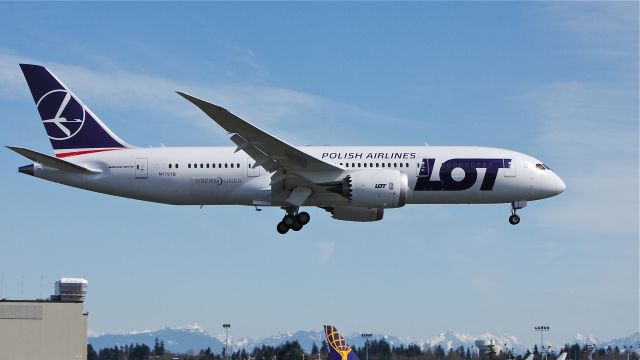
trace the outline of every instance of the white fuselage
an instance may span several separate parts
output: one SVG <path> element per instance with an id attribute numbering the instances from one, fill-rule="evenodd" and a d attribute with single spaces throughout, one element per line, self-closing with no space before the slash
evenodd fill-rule
<path id="1" fill-rule="evenodd" d="M 242 151 L 236 152 L 234 147 L 170 147 L 164 148 L 138 148 L 108 151 L 67 157 L 63 160 L 98 171 L 98 174 L 78 174 L 56 170 L 35 163 L 33 176 L 75 187 L 112 195 L 154 202 L 181 205 L 240 205 L 283 206 L 285 200 L 272 187 L 272 174 L 259 167 L 253 168 L 254 161 Z M 343 172 L 332 174 L 299 174 L 306 177 L 337 181 L 346 174 L 360 171 L 397 170 L 407 175 L 408 183 L 407 204 L 507 203 L 542 199 L 556 195 L 564 190 L 565 185 L 553 171 L 538 167 L 539 160 L 521 153 L 502 149 L 481 147 L 435 146 L 413 147 L 355 147 L 310 146 L 298 148 L 319 159 L 343 167 Z M 304 206 L 330 206 L 348 205 L 347 199 L 337 194 L 319 191 L 314 193 L 304 202 Z"/>

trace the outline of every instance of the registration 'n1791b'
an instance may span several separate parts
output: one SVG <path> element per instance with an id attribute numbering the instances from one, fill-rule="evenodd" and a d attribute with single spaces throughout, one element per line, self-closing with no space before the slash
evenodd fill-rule
<path id="1" fill-rule="evenodd" d="M 510 224 L 518 224 L 520 219 L 516 212 L 530 201 L 554 196 L 566 190 L 563 181 L 542 162 L 528 155 L 509 150 L 483 147 L 409 146 L 320 146 L 294 146 L 258 128 L 221 107 L 183 92 L 177 93 L 196 106 L 231 135 L 232 147 L 181 147 L 139 148 L 126 143 L 114 133 L 48 69 L 38 65 L 20 64 L 53 150 L 53 156 L 20 147 L 8 147 L 34 162 L 19 168 L 19 172 L 54 182 L 101 193 L 153 202 L 180 205 L 244 205 L 256 207 L 277 207 L 285 210 L 285 215 L 277 225 L 278 232 L 299 231 L 310 221 L 310 215 L 302 207 L 318 207 L 330 212 L 334 219 L 352 221 L 377 221 L 383 218 L 384 210 L 412 204 L 436 204 L 505 203 L 511 206 Z"/>

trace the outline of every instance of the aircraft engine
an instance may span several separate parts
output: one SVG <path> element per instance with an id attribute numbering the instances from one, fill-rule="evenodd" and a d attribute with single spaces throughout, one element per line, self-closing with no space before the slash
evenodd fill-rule
<path id="1" fill-rule="evenodd" d="M 384 214 L 384 209 L 380 208 L 369 208 L 353 206 L 346 206 L 342 207 L 338 207 L 327 210 L 331 212 L 334 219 L 348 221 L 365 222 L 378 221 L 382 219 Z"/>
<path id="2" fill-rule="evenodd" d="M 341 195 L 348 199 L 351 204 L 371 208 L 395 208 L 404 206 L 406 202 L 408 190 L 408 180 L 407 175 L 396 170 L 365 170 L 352 172 L 344 178 L 341 184 L 336 185 L 328 190 Z"/>

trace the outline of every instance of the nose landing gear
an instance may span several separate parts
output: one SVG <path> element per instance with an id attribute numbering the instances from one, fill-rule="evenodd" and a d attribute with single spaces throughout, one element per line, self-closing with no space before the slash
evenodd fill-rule
<path id="1" fill-rule="evenodd" d="M 283 218 L 283 220 L 277 224 L 277 229 L 278 233 L 282 234 L 286 234 L 290 229 L 294 231 L 300 231 L 310 220 L 310 215 L 306 212 L 298 212 L 298 207 L 284 208 L 287 213 Z"/>
<path id="2" fill-rule="evenodd" d="M 509 223 L 513 225 L 515 225 L 519 224 L 520 220 L 520 216 L 517 215 L 516 212 L 519 209 L 521 209 L 527 206 L 527 202 L 525 201 L 515 201 L 511 203 L 511 214 L 509 217 Z"/>

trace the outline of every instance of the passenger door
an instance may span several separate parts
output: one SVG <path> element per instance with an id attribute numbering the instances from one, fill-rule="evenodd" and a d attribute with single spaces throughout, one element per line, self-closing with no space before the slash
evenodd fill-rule
<path id="1" fill-rule="evenodd" d="M 503 158 L 503 164 L 504 176 L 507 177 L 515 177 L 516 175 L 516 160 L 514 159 Z"/>
<path id="2" fill-rule="evenodd" d="M 260 167 L 252 168 L 255 162 L 252 158 L 248 157 L 247 160 L 247 176 L 250 177 L 256 177 L 260 175 Z"/>
<path id="3" fill-rule="evenodd" d="M 148 159 L 144 158 L 139 158 L 135 159 L 135 178 L 138 179 L 147 179 L 148 177 Z"/>
<path id="4" fill-rule="evenodd" d="M 416 176 L 419 177 L 428 177 L 430 173 L 428 157 L 425 155 L 417 158 L 416 172 Z"/>

